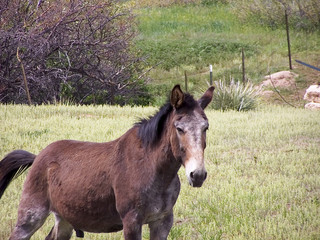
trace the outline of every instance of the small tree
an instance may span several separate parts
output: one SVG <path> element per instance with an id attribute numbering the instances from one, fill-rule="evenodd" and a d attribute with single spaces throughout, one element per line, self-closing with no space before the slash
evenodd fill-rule
<path id="1" fill-rule="evenodd" d="M 16 56 L 18 47 L 21 61 L 25 69 L 26 78 L 29 86 L 31 98 L 34 103 L 45 103 L 67 99 L 77 103 L 108 103 L 115 104 L 136 103 L 140 104 L 149 99 L 144 86 L 144 80 L 141 74 L 143 63 L 133 50 L 132 41 L 135 34 L 134 28 L 135 24 L 133 16 L 129 10 L 121 7 L 117 1 L 79 0 L 47 0 L 37 1 L 7 0 L 2 2 L 0 14 L 0 102 L 9 103 L 7 102 L 26 103 L 26 97 L 21 68 Z"/>

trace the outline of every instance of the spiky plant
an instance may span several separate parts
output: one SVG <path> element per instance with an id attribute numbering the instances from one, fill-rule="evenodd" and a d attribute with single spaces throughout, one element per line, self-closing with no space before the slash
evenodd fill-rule
<path id="1" fill-rule="evenodd" d="M 253 86 L 250 82 L 244 84 L 239 81 L 235 81 L 232 79 L 229 85 L 225 83 L 227 82 L 220 80 L 215 82 L 216 88 L 213 100 L 212 107 L 217 110 L 225 111 L 227 110 L 246 111 L 255 109 L 257 101 L 257 95 L 256 91 Z"/>

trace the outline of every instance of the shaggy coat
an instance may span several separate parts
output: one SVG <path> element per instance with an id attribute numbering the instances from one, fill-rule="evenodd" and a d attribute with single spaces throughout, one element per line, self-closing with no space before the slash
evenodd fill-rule
<path id="1" fill-rule="evenodd" d="M 29 239 L 42 225 L 50 213 L 55 214 L 56 222 L 46 239 L 70 239 L 73 229 L 77 229 L 77 235 L 82 235 L 83 231 L 99 233 L 123 230 L 125 240 L 141 239 L 142 224 L 149 224 L 151 239 L 166 239 L 173 224 L 173 207 L 180 192 L 180 183 L 177 173 L 182 164 L 185 168 L 189 184 L 195 187 L 200 187 L 206 178 L 207 174 L 205 170 L 203 154 L 206 146 L 206 131 L 208 127 L 208 121 L 203 110 L 211 101 L 214 88 L 210 87 L 197 102 L 191 95 L 183 93 L 178 85 L 173 88 L 169 102 L 162 107 L 155 115 L 136 124 L 118 139 L 110 142 L 100 143 L 65 140 L 55 142 L 49 145 L 36 156 L 23 150 L 16 150 L 6 156 L 0 163 L 0 197 L 12 179 L 32 165 L 26 179 L 19 207 L 17 223 L 10 237 L 11 240 Z"/>

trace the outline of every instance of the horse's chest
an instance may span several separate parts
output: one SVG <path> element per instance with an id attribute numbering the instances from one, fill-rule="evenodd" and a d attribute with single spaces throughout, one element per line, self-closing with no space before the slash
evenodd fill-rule
<path id="1" fill-rule="evenodd" d="M 146 196 L 147 201 L 145 203 L 145 223 L 156 221 L 164 217 L 170 213 L 171 213 L 173 207 L 178 197 L 180 190 L 180 182 L 178 177 L 171 182 L 171 183 L 168 188 L 164 189 L 155 187 L 151 190 L 146 192 Z"/>

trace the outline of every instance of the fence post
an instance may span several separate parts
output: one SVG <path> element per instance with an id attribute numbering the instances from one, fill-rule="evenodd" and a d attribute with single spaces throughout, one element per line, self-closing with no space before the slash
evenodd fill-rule
<path id="1" fill-rule="evenodd" d="M 209 65 L 210 71 L 210 86 L 214 85 L 213 84 L 213 80 L 212 71 L 212 65 L 211 64 Z"/>
<path id="2" fill-rule="evenodd" d="M 285 10 L 285 14 L 286 30 L 287 35 L 288 49 L 289 65 L 289 67 L 292 71 L 291 55 L 290 40 L 289 31 L 288 16 L 287 9 Z"/>
<path id="3" fill-rule="evenodd" d="M 244 85 L 246 83 L 245 68 L 245 59 L 244 50 L 242 46 L 242 80 Z"/>
<path id="4" fill-rule="evenodd" d="M 188 82 L 186 69 L 185 71 L 185 91 L 188 92 Z"/>

